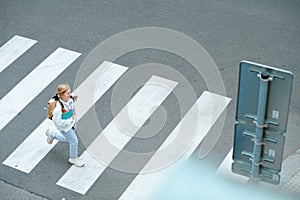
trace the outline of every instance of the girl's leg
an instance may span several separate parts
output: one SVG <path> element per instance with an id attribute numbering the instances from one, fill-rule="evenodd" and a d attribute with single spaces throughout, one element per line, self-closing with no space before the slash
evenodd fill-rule
<path id="1" fill-rule="evenodd" d="M 52 138 L 59 140 L 61 142 L 68 142 L 67 138 L 60 132 L 52 131 L 52 135 L 51 133 Z"/>
<path id="2" fill-rule="evenodd" d="M 75 133 L 75 130 L 73 129 L 71 129 L 67 132 L 62 131 L 62 135 L 64 136 L 66 140 L 69 144 L 69 148 L 70 158 L 72 158 L 73 159 L 78 157 L 78 139 Z"/>

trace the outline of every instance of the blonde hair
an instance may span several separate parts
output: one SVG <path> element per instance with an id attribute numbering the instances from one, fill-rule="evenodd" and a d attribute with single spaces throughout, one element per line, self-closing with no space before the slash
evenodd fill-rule
<path id="1" fill-rule="evenodd" d="M 69 84 L 65 83 L 66 84 L 62 84 L 58 85 L 57 89 L 57 93 L 58 97 L 64 96 L 63 95 L 68 89 L 70 89 L 70 88 Z M 75 101 L 77 100 L 78 96 L 71 96 L 71 98 Z"/>

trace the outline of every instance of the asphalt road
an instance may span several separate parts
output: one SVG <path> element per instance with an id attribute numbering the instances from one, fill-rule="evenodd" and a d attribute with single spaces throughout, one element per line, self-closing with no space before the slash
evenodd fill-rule
<path id="1" fill-rule="evenodd" d="M 77 73 L 84 60 L 96 46 L 110 37 L 131 29 L 149 27 L 159 27 L 174 30 L 185 35 L 199 43 L 212 58 L 222 76 L 226 93 L 232 100 L 227 109 L 224 127 L 216 146 L 203 161 L 209 163 L 213 169 L 218 167 L 232 146 L 237 96 L 239 64 L 241 60 L 247 60 L 291 71 L 294 75 L 294 80 L 284 154 L 284 158 L 291 154 L 300 147 L 299 133 L 300 109 L 300 81 L 299 58 L 300 44 L 300 1 L 294 0 L 237 1 L 233 0 L 221 1 L 200 1 L 196 0 L 186 1 L 145 1 L 133 0 L 111 1 L 15 1 L 1 0 L 0 5 L 0 44 L 2 45 L 14 35 L 18 35 L 38 40 L 38 44 L 0 74 L 0 98 L 2 98 L 56 48 L 61 47 L 82 53 L 80 57 L 45 89 L 0 132 L 0 158 L 1 162 L 45 119 L 46 115 L 43 107 L 59 83 L 68 82 L 72 85 L 77 81 L 81 82 L 84 78 L 75 81 Z M 0 164 L 0 179 L 14 186 L 21 188 L 37 195 L 51 199 L 117 199 L 123 192 L 136 174 L 125 173 L 109 168 L 102 175 L 84 197 L 54 184 L 62 176 L 69 167 L 67 160 L 68 154 L 66 145 L 61 144 L 56 146 L 29 175 Z M 202 77 L 197 72 L 192 64 L 185 58 L 168 51 L 148 48 L 128 52 L 110 61 L 129 67 L 131 70 L 147 63 L 157 63 L 169 66 L 177 71 L 187 79 L 198 97 L 209 87 L 205 81 L 214 77 Z M 159 136 L 152 138 L 139 144 L 139 140 L 130 142 L 126 148 L 137 152 L 156 149 L 180 119 L 180 114 L 185 113 L 192 102 L 187 99 L 184 109 L 177 102 L 176 96 L 172 95 L 162 104 L 169 116 Z M 120 110 L 134 91 L 126 96 L 117 98 L 118 104 L 113 114 L 111 107 L 111 99 L 112 91 L 108 91 L 95 106 L 99 123 L 104 127 L 113 119 L 114 113 Z M 86 77 L 93 70 L 92 66 L 81 73 Z M 87 122 L 92 115 L 86 114 L 79 124 Z M 79 150 L 81 154 L 85 149 L 85 144 L 81 143 Z M 209 134 L 214 135 L 218 130 L 214 127 Z M 178 88 L 178 92 L 184 92 L 186 88 Z M 191 56 L 197 56 L 197 52 L 190 52 Z M 149 74 L 140 74 L 146 79 Z M 86 132 L 92 132 L 91 128 L 87 128 Z M 193 154 L 197 158 L 198 150 Z M 125 42 L 119 46 L 129 44 Z"/>

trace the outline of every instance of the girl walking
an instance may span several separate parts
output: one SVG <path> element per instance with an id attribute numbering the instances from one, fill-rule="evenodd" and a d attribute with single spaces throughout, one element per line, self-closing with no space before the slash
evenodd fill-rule
<path id="1" fill-rule="evenodd" d="M 77 96 L 72 97 L 70 86 L 67 84 L 60 84 L 57 88 L 57 94 L 55 97 L 56 102 L 56 106 L 53 112 L 52 120 L 57 129 L 61 132 L 55 132 L 49 129 L 46 131 L 47 141 L 48 144 L 52 144 L 53 140 L 56 139 L 62 142 L 69 142 L 69 157 L 70 157 L 68 161 L 78 167 L 82 167 L 85 165 L 78 156 L 78 139 L 75 132 L 76 120 L 76 112 L 74 104 L 77 99 Z"/>

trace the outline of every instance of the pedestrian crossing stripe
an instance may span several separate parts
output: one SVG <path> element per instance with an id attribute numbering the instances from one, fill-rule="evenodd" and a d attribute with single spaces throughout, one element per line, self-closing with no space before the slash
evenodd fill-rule
<path id="1" fill-rule="evenodd" d="M 0 51 L 0 73 L 4 70 L 18 58 L 34 45 L 38 41 L 27 38 L 16 35 L 13 37 L 3 45 L 1 46 Z"/>
<path id="2" fill-rule="evenodd" d="M 7 94 L 0 100 L 0 108 L 1 106 L 0 115 L 0 131 L 27 105 L 39 94 L 56 78 L 72 63 L 82 54 L 62 48 L 58 48 L 51 54 L 22 80 Z M 6 106 L 11 105 L 13 106 Z"/>
<path id="3" fill-rule="evenodd" d="M 139 173 L 127 188 L 119 199 L 120 200 L 126 200 L 137 199 L 141 200 L 148 199 L 152 193 L 159 189 L 160 185 L 169 172 L 181 163 L 187 160 L 195 150 L 200 143 L 221 114 L 225 109 L 229 103 L 231 99 L 227 97 L 225 97 L 206 91 L 205 90 L 188 112 L 182 119 L 164 142 L 144 167 L 141 171 L 147 172 L 150 171 L 153 166 L 161 160 L 160 152 L 164 149 L 180 134 L 186 134 L 190 130 L 185 130 L 181 129 L 182 125 L 186 123 L 192 119 L 197 119 L 196 127 L 197 124 L 196 135 L 192 143 L 188 148 L 184 155 L 179 158 L 176 162 L 171 165 L 159 170 L 149 173 Z M 172 153 L 176 150 L 168 149 L 170 150 L 163 156 L 168 158 L 172 156 Z M 201 114 L 198 112 L 201 111 Z M 181 145 L 179 144 L 174 146 Z"/>
<path id="4" fill-rule="evenodd" d="M 138 92 L 107 126 L 85 151 L 83 153 L 80 157 L 86 162 L 85 167 L 81 168 L 73 166 L 65 173 L 57 183 L 57 185 L 67 188 L 81 194 L 85 194 L 106 168 L 105 164 L 109 165 L 118 154 L 142 126 L 151 115 L 166 98 L 170 94 L 177 84 L 176 82 L 156 76 L 152 76 Z M 125 120 L 130 120 L 135 126 L 135 128 L 131 128 L 125 135 L 123 129 L 118 125 L 118 121 L 122 121 Z M 104 160 L 100 159 L 104 158 Z"/>
<path id="5" fill-rule="evenodd" d="M 77 113 L 77 119 L 79 120 L 110 87 L 115 83 L 128 68 L 109 62 L 105 61 L 76 89 L 73 93 L 79 96 L 78 101 L 76 105 Z M 34 168 L 48 153 L 57 143 L 57 140 L 54 141 L 52 145 L 47 144 L 45 137 L 45 132 L 49 127 L 55 130 L 55 128 L 52 121 L 46 118 L 9 156 L 3 163 L 4 164 L 11 167 L 26 173 L 30 173 Z"/>

